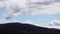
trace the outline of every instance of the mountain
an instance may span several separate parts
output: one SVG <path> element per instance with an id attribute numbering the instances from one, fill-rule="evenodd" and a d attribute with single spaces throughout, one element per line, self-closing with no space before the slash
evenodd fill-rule
<path id="1" fill-rule="evenodd" d="M 28 24 L 24 24 L 16 22 L 12 23 L 0 24 L 0 33 L 4 34 L 2 33 L 7 34 L 60 34 L 60 30 L 58 29 L 49 28 L 51 29 L 48 28 L 40 27 L 34 25 Z"/>

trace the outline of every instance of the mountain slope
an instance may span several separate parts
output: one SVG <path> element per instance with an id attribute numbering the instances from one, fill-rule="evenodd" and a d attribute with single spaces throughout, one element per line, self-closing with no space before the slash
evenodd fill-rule
<path id="1" fill-rule="evenodd" d="M 42 27 L 34 26 L 36 25 L 27 24 L 23 24 L 16 22 L 14 23 L 12 23 L 0 24 L 0 33 L 12 34 L 60 34 L 60 30 L 56 29 L 51 29 Z M 8 33 L 8 32 L 9 32 L 10 33 Z"/>

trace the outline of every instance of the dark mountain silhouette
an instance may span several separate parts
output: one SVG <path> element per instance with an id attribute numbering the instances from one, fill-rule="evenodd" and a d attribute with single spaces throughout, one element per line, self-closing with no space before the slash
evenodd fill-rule
<path id="1" fill-rule="evenodd" d="M 4 34 L 2 33 L 7 34 L 60 34 L 60 30 L 51 28 L 49 29 L 50 28 L 39 27 L 34 25 L 28 24 L 22 24 L 17 22 L 13 22 L 15 23 L 12 23 L 0 24 L 0 33 Z"/>

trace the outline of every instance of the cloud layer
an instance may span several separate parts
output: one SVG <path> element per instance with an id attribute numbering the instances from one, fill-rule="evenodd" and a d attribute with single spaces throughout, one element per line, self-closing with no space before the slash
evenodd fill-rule
<path id="1" fill-rule="evenodd" d="M 5 9 L 9 12 L 9 14 L 13 14 L 13 15 L 22 15 L 22 14 L 26 14 L 26 15 L 29 14 L 29 15 L 40 15 L 40 14 L 60 14 L 60 2 L 58 2 L 59 0 L 42 0 L 42 1 L 41 0 L 31 0 L 30 2 L 29 0 L 7 0 L 5 2 L 0 2 L 0 10 L 3 9 L 5 7 Z M 41 2 L 38 2 L 38 1 L 41 1 Z M 48 5 L 47 3 L 49 3 Z M 21 14 L 19 14 L 20 12 Z M 26 1 L 29 1 L 29 2 Z M 35 2 L 35 1 L 37 1 Z M 27 4 L 27 3 L 29 3 Z M 16 13 L 16 12 L 18 12 Z M 47 2 L 47 3 L 46 2 Z M 19 11 L 18 11 L 19 10 Z M 26 13 L 27 13 L 27 14 Z"/>

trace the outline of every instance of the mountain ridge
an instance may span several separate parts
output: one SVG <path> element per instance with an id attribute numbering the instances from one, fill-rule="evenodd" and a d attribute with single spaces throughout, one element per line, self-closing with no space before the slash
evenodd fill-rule
<path id="1" fill-rule="evenodd" d="M 8 32 L 10 32 L 10 34 L 55 34 L 60 34 L 60 30 L 59 29 L 49 28 L 39 27 L 34 25 L 28 24 L 24 24 L 16 22 L 12 23 L 0 24 L 0 32 L 4 33 L 5 32 L 7 33 L 5 34 L 9 34 Z"/>

